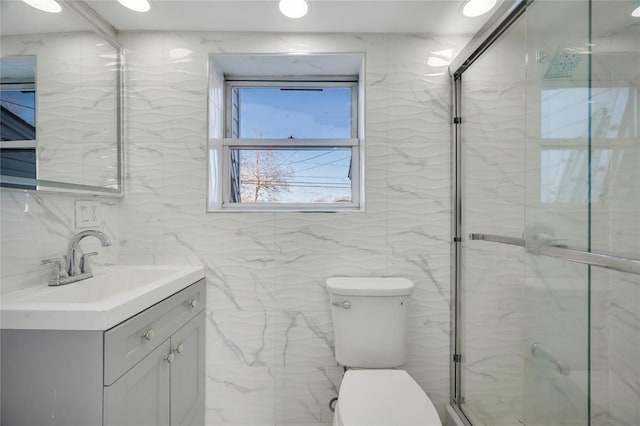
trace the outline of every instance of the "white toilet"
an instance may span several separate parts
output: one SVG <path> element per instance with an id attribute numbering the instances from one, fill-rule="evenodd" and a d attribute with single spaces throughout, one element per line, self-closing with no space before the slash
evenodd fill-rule
<path id="1" fill-rule="evenodd" d="M 402 278 L 334 277 L 327 280 L 328 289 L 334 326 L 336 359 L 342 365 L 348 368 L 343 378 L 335 411 L 333 425 L 346 426 L 442 426 L 441 421 L 430 399 L 405 370 L 392 369 L 405 363 L 405 351 L 408 305 L 414 285 L 410 280 Z"/>

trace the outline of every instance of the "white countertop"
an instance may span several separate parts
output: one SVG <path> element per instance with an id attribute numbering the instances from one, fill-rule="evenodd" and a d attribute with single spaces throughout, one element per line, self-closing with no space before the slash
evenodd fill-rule
<path id="1" fill-rule="evenodd" d="M 133 266 L 118 265 L 105 268 L 92 278 L 65 285 L 54 287 L 43 285 L 1 295 L 0 325 L 2 329 L 71 330 L 106 330 L 133 316 L 201 279 L 204 278 L 204 267 L 189 265 L 183 266 L 153 265 Z"/>

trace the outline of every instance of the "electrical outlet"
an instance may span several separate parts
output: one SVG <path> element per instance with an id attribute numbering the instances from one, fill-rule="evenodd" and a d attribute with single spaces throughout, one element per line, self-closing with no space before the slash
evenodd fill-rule
<path id="1" fill-rule="evenodd" d="M 75 203 L 75 228 L 94 228 L 100 226 L 100 204 L 98 201 L 76 200 Z"/>

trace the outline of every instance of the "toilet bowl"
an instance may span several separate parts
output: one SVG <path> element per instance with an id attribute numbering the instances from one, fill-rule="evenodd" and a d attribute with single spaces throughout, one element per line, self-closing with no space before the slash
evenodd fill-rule
<path id="1" fill-rule="evenodd" d="M 435 408 L 427 395 L 406 371 L 398 369 L 406 360 L 405 352 L 408 308 L 411 294 L 414 286 L 410 280 L 403 278 L 336 277 L 327 279 L 327 289 L 329 293 L 335 336 L 336 361 L 348 368 L 341 383 L 333 422 L 334 426 L 442 426 Z"/>
<path id="2" fill-rule="evenodd" d="M 429 398 L 416 382 L 403 370 L 349 370 L 345 373 L 341 386 L 333 422 L 333 426 L 441 426 L 441 422 L 437 412 Z"/>

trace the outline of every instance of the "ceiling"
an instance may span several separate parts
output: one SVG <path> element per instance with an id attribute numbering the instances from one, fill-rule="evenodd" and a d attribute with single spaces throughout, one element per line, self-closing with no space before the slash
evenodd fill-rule
<path id="1" fill-rule="evenodd" d="M 115 0 L 85 0 L 94 10 L 118 30 L 227 31 L 306 32 L 358 32 L 456 34 L 474 34 L 489 17 L 466 18 L 460 12 L 461 0 L 309 0 L 310 10 L 304 18 L 290 20 L 279 13 L 277 0 L 150 0 L 151 10 L 145 13 L 132 11 L 122 6 Z M 12 19 L 6 14 L 7 4 L 14 4 L 13 10 L 29 8 L 17 0 L 2 0 L 3 24 L 10 25 L 22 19 Z M 43 17 L 37 16 L 33 20 L 54 20 L 55 14 Z M 28 16 L 46 14 L 35 9 Z"/>
<path id="2" fill-rule="evenodd" d="M 37 10 L 19 0 L 0 0 L 0 35 L 27 34 L 34 34 L 54 32 L 66 32 L 91 30 L 91 27 L 86 20 L 73 11 L 68 8 L 63 8 L 60 13 L 48 13 Z"/>

